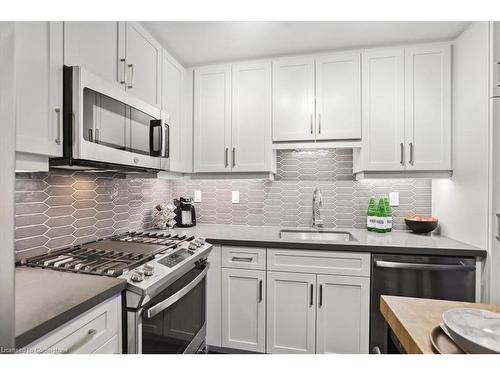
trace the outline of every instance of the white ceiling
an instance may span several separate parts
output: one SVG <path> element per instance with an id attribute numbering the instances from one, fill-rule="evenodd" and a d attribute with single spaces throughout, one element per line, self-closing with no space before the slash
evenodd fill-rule
<path id="1" fill-rule="evenodd" d="M 185 66 L 201 65 L 215 62 L 304 53 L 327 50 L 363 47 L 411 42 L 452 39 L 461 33 L 467 26 L 469 22 L 420 22 L 416 21 L 406 22 L 387 22 L 383 21 L 361 22 L 356 21 L 342 22 L 337 21 L 325 22 L 226 22 L 212 21 L 194 22 L 190 21 L 180 22 L 143 22 L 144 26 Z"/>

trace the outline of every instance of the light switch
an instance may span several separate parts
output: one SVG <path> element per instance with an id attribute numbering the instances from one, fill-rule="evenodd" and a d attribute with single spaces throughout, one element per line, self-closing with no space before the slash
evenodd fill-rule
<path id="1" fill-rule="evenodd" d="M 194 202 L 197 203 L 201 203 L 202 201 L 202 191 L 200 190 L 195 190 L 194 193 Z"/>
<path id="2" fill-rule="evenodd" d="M 399 206 L 399 192 L 390 192 L 389 195 L 389 202 L 390 206 Z"/>
<path id="3" fill-rule="evenodd" d="M 232 191 L 232 202 L 233 204 L 237 204 L 241 203 L 239 201 L 239 191 Z"/>

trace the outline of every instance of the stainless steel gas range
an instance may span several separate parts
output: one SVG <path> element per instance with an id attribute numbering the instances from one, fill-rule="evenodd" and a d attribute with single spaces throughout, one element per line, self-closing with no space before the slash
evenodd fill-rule
<path id="1" fill-rule="evenodd" d="M 125 318 L 127 329 L 123 332 L 125 353 L 196 353 L 203 350 L 206 336 L 206 277 L 209 266 L 207 259 L 212 247 L 202 239 L 177 235 L 173 233 L 130 232 L 121 235 L 36 256 L 23 259 L 21 263 L 27 266 L 48 268 L 62 271 L 122 278 L 127 281 Z"/>

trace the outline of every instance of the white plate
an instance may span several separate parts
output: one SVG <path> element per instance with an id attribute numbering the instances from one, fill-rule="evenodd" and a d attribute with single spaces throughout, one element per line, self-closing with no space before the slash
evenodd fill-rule
<path id="1" fill-rule="evenodd" d="M 450 334 L 453 339 L 465 352 L 472 353 L 500 353 L 500 314 L 485 310 L 465 308 L 454 308 L 443 313 L 443 321 Z"/>

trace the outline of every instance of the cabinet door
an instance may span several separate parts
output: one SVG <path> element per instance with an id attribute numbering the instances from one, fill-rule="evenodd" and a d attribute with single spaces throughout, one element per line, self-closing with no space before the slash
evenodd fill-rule
<path id="1" fill-rule="evenodd" d="M 275 272 L 267 272 L 268 293 L 267 304 L 267 353 L 315 353 L 315 322 L 316 300 L 316 275 L 310 274 Z"/>
<path id="2" fill-rule="evenodd" d="M 229 153 L 231 134 L 231 70 L 229 65 L 219 65 L 199 68 L 195 70 L 194 95 L 194 172 L 230 172 Z"/>
<path id="3" fill-rule="evenodd" d="M 364 156 L 364 169 L 387 171 L 405 169 L 404 150 L 405 139 L 404 128 L 404 51 L 402 47 L 393 49 L 368 51 L 362 54 L 362 121 L 363 141 L 362 152 Z"/>
<path id="4" fill-rule="evenodd" d="M 160 99 L 161 89 L 161 59 L 162 49 L 159 43 L 140 25 L 136 22 L 126 22 L 126 42 L 125 46 L 126 66 L 126 86 L 128 91 L 140 99 L 159 108 L 161 105 Z"/>
<path id="5" fill-rule="evenodd" d="M 299 57 L 282 59 L 273 61 L 273 141 L 290 141 L 315 140 L 314 120 L 315 116 L 314 105 L 314 59 L 311 57 Z"/>
<path id="6" fill-rule="evenodd" d="M 232 144 L 231 161 L 233 171 L 246 172 L 271 170 L 271 62 L 251 62 L 232 65 Z"/>
<path id="7" fill-rule="evenodd" d="M 100 76 L 109 82 L 125 89 L 125 51 L 124 34 L 125 22 L 86 22 L 64 22 L 64 64 L 68 66 L 80 66 L 89 71 Z M 122 59 L 120 62 L 119 55 Z"/>
<path id="8" fill-rule="evenodd" d="M 418 170 L 451 170 L 451 46 L 448 42 L 410 47 L 405 49 L 405 99 L 406 107 L 405 114 L 406 118 L 405 123 L 406 128 L 405 135 L 407 147 L 407 168 Z"/>
<path id="9" fill-rule="evenodd" d="M 183 87 L 184 75 L 184 68 L 163 49 L 162 89 L 162 110 L 167 113 L 169 118 L 170 162 L 170 170 L 179 172 L 183 170 L 182 150 L 183 130 L 184 123 L 182 120 L 182 100 L 184 93 Z"/>
<path id="10" fill-rule="evenodd" d="M 316 58 L 316 105 L 317 127 L 316 138 L 326 140 L 361 139 L 361 62 L 360 53 L 337 53 L 322 55 Z"/>
<path id="11" fill-rule="evenodd" d="M 500 22 L 490 22 L 490 34 L 491 66 L 491 75 L 490 96 L 500 97 Z"/>
<path id="12" fill-rule="evenodd" d="M 15 27 L 15 55 L 16 77 L 16 151 L 53 157 L 62 156 L 62 90 L 63 68 L 63 22 L 16 22 Z"/>
<path id="13" fill-rule="evenodd" d="M 222 346 L 230 348 L 260 352 L 265 352 L 265 305 L 266 297 L 265 295 L 266 287 L 265 283 L 266 275 L 265 271 L 222 268 Z"/>
<path id="14" fill-rule="evenodd" d="M 317 353 L 342 353 L 346 354 L 363 353 L 368 353 L 369 339 L 369 295 L 370 279 L 365 277 L 318 275 L 317 280 L 318 290 L 316 342 Z"/>

